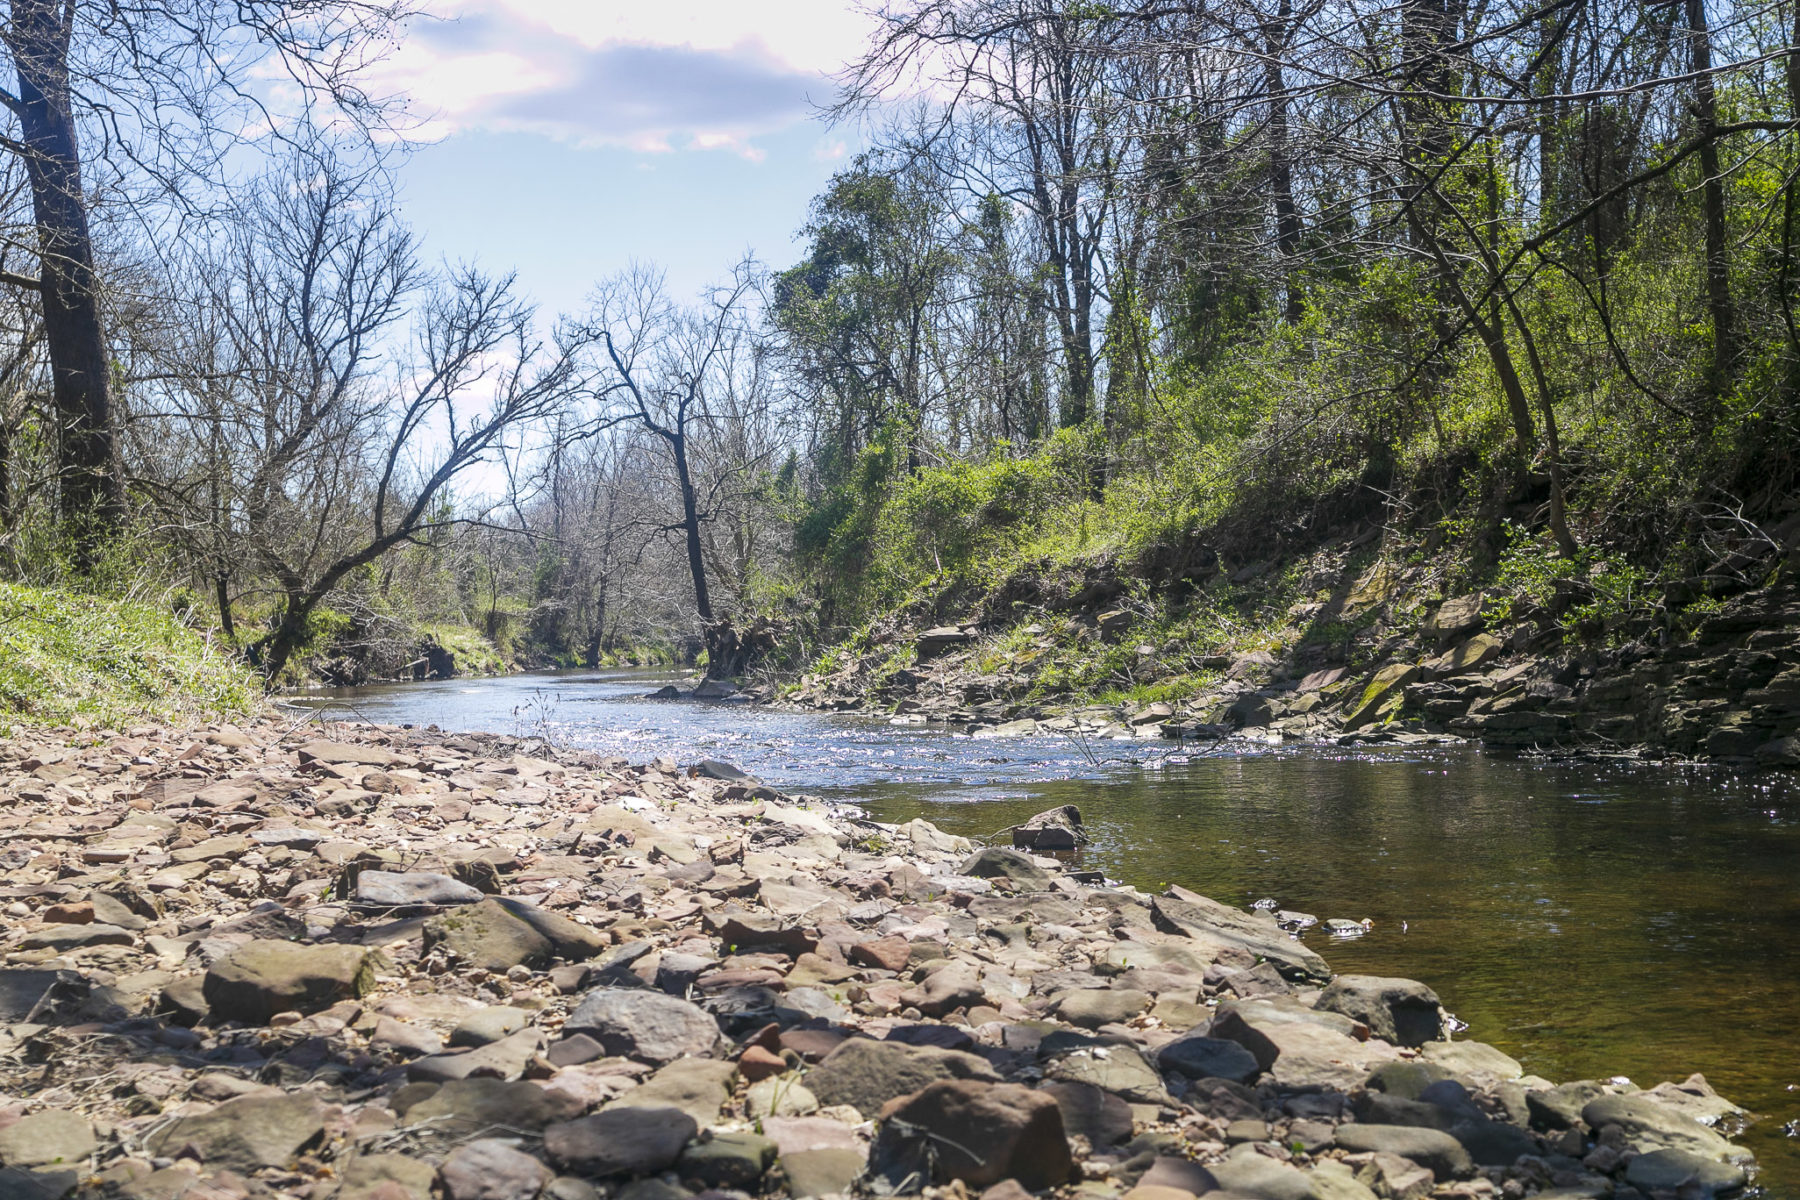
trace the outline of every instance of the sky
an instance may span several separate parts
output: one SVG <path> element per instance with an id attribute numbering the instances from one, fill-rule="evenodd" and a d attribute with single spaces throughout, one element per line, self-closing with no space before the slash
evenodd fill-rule
<path id="1" fill-rule="evenodd" d="M 596 281 L 639 260 L 661 265 L 674 295 L 688 298 L 724 276 L 747 252 L 778 268 L 797 260 L 808 203 L 859 144 L 855 129 L 833 129 L 815 111 L 833 95 L 829 74 L 862 47 L 870 22 L 847 0 L 432 0 L 432 19 L 420 22 L 382 67 L 376 84 L 407 99 L 421 142 L 400 168 L 405 213 L 432 255 L 518 272 L 521 286 L 550 312 L 577 310 Z"/>

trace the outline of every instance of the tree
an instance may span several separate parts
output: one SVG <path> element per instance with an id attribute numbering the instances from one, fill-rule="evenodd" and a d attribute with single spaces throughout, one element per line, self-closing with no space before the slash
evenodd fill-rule
<path id="1" fill-rule="evenodd" d="M 0 134 L 0 147 L 27 167 L 35 219 L 39 270 L 35 277 L 9 273 L 3 281 L 38 293 L 59 435 L 60 510 L 83 562 L 91 562 L 98 540 L 119 523 L 124 499 L 115 451 L 112 356 L 84 173 L 84 143 L 94 147 L 140 202 L 171 199 L 217 179 L 227 148 L 269 117 L 279 127 L 321 102 L 358 121 L 379 120 L 382 105 L 358 87 L 355 79 L 412 10 L 396 0 L 175 0 L 137 7 L 90 0 L 14 0 L 0 26 L 0 42 L 16 77 L 16 91 L 0 90 L 12 127 Z M 272 65 L 301 93 L 300 111 L 269 113 L 270 99 L 253 91 L 257 70 Z"/>

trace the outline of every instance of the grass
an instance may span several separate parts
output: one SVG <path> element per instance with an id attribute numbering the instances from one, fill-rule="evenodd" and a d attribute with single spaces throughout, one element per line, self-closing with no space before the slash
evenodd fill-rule
<path id="1" fill-rule="evenodd" d="M 262 702 L 261 686 L 246 668 L 186 626 L 164 607 L 0 583 L 0 715 L 22 724 L 116 727 L 142 720 L 186 725 L 253 712 Z"/>

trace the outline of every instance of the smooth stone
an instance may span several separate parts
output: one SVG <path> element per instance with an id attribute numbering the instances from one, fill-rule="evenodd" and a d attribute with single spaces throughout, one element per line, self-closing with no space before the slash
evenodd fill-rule
<path id="1" fill-rule="evenodd" d="M 1442 1009 L 1437 994 L 1423 983 L 1407 979 L 1360 975 L 1339 975 L 1328 984 L 1318 998 L 1317 1008 L 1346 1015 L 1367 1025 L 1372 1034 L 1396 1045 L 1416 1047 L 1440 1039 L 1443 1030 Z"/>
<path id="2" fill-rule="evenodd" d="M 265 1095 L 248 1095 L 225 1101 L 207 1112 L 181 1117 L 151 1134 L 144 1143 L 152 1153 L 172 1156 L 191 1144 L 207 1165 L 247 1172 L 263 1168 L 286 1167 L 302 1149 L 321 1137 L 324 1131 L 325 1105 L 315 1096 L 303 1093 Z"/>
<path id="3" fill-rule="evenodd" d="M 1450 1133 L 1426 1128 L 1356 1123 L 1339 1125 L 1334 1135 L 1338 1147 L 1352 1153 L 1391 1153 L 1429 1167 L 1439 1182 L 1468 1175 L 1475 1167 L 1467 1150 Z"/>
<path id="4" fill-rule="evenodd" d="M 589 993 L 563 1024 L 564 1036 L 580 1033 L 595 1039 L 608 1054 L 626 1056 L 658 1066 L 688 1056 L 708 1056 L 718 1048 L 721 1034 L 717 1020 L 702 1008 L 683 999 L 647 990 L 602 987 Z"/>
<path id="5" fill-rule="evenodd" d="M 987 1187 L 1010 1178 L 1032 1191 L 1056 1187 L 1068 1181 L 1074 1167 L 1059 1108 L 1051 1097 L 1018 1085 L 971 1079 L 953 1079 L 936 1081 L 917 1093 L 893 1100 L 882 1109 L 882 1123 L 870 1159 L 870 1173 L 908 1191 L 910 1180 L 945 1182 L 957 1179 L 973 1187 Z"/>
<path id="6" fill-rule="evenodd" d="M 429 1200 L 438 1174 L 431 1165 L 405 1155 L 395 1153 L 357 1154 L 341 1168 L 342 1183 L 333 1200 Z"/>
<path id="7" fill-rule="evenodd" d="M 556 1163 L 579 1173 L 599 1177 L 653 1174 L 673 1166 L 699 1128 L 691 1116 L 677 1109 L 662 1107 L 622 1106 L 570 1121 L 549 1125 L 544 1131 L 544 1149 Z"/>
<path id="8" fill-rule="evenodd" d="M 771 1139 L 752 1132 L 718 1132 L 689 1143 L 676 1164 L 677 1173 L 685 1180 L 692 1180 L 713 1188 L 753 1190 L 777 1159 L 777 1146 Z"/>
<path id="9" fill-rule="evenodd" d="M 522 1030 L 530 1023 L 531 1014 L 524 1010 L 508 1006 L 492 1006 L 471 1014 L 455 1027 L 448 1039 L 449 1046 L 479 1047 L 498 1041 Z"/>
<path id="10" fill-rule="evenodd" d="M 76 1164 L 89 1158 L 98 1146 L 88 1119 L 72 1112 L 52 1109 L 26 1116 L 0 1130 L 0 1165 L 8 1167 L 40 1167 L 58 1164 Z"/>
<path id="11" fill-rule="evenodd" d="M 681 1059 L 665 1066 L 610 1107 L 664 1107 L 684 1112 L 701 1128 L 718 1121 L 722 1109 L 730 1094 L 731 1084 L 736 1072 L 735 1064 L 727 1061 L 700 1059 Z"/>
<path id="12" fill-rule="evenodd" d="M 817 1197 L 847 1195 L 866 1165 L 866 1155 L 861 1149 L 843 1148 L 823 1148 L 784 1154 L 778 1159 L 778 1165 L 787 1180 L 789 1195 L 796 1200 L 812 1200 Z"/>
<path id="13" fill-rule="evenodd" d="M 396 872 L 365 870 L 358 874 L 355 887 L 355 899 L 362 904 L 394 908 L 431 907 L 479 903 L 485 897 L 479 890 L 450 876 L 431 872 Z"/>
<path id="14" fill-rule="evenodd" d="M 1746 1172 L 1737 1165 L 1675 1149 L 1663 1149 L 1636 1156 L 1626 1168 L 1626 1182 L 1647 1192 L 1680 1192 L 1685 1188 L 1696 1186 L 1705 1194 L 1736 1191 L 1746 1184 Z"/>
<path id="15" fill-rule="evenodd" d="M 855 1037 L 840 1044 L 803 1078 L 806 1085 L 823 1105 L 849 1105 L 868 1117 L 875 1117 L 888 1101 L 920 1091 L 933 1082 L 945 1079 L 978 1079 L 999 1082 L 999 1076 L 985 1059 L 969 1053 Z"/>
<path id="16" fill-rule="evenodd" d="M 1234 1041 L 1203 1035 L 1187 1035 L 1166 1044 L 1158 1051 L 1158 1064 L 1164 1071 L 1171 1071 L 1191 1079 L 1220 1078 L 1242 1083 L 1254 1078 L 1260 1071 L 1257 1060 L 1246 1048 Z"/>
<path id="17" fill-rule="evenodd" d="M 251 940 L 213 963 L 207 972 L 202 987 L 213 1020 L 235 1020 L 257 1025 L 266 1024 L 276 1013 L 292 1011 L 310 1015 L 342 1000 L 360 998 L 374 986 L 373 961 L 369 951 L 354 945 L 304 945 L 269 939 Z"/>

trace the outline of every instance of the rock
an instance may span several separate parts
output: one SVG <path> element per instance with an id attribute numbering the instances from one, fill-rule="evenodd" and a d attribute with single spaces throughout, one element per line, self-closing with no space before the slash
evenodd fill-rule
<path id="1" fill-rule="evenodd" d="M 43 921 L 50 924 L 90 924 L 96 920 L 94 905 L 85 901 L 47 906 L 40 914 Z"/>
<path id="2" fill-rule="evenodd" d="M 47 1110 L 24 1117 L 0 1130 L 0 1166 L 17 1168 L 59 1165 L 73 1166 L 84 1162 L 94 1153 L 97 1144 L 91 1127 L 86 1118 L 64 1110 Z"/>
<path id="3" fill-rule="evenodd" d="M 1523 1067 L 1514 1059 L 1493 1047 L 1481 1042 L 1429 1042 L 1420 1047 L 1423 1061 L 1439 1066 L 1454 1075 L 1475 1078 L 1488 1077 L 1499 1080 L 1519 1079 L 1524 1074 Z"/>
<path id="4" fill-rule="evenodd" d="M 1357 1178 L 1381 1196 L 1396 1200 L 1421 1200 L 1430 1193 L 1435 1185 L 1435 1175 L 1431 1169 L 1404 1157 L 1384 1152 L 1379 1152 L 1371 1155 Z"/>
<path id="5" fill-rule="evenodd" d="M 364 870 L 357 874 L 354 896 L 359 903 L 394 908 L 434 907 L 477 903 L 484 898 L 480 891 L 447 875 L 425 872 L 392 872 Z"/>
<path id="6" fill-rule="evenodd" d="M 752 776 L 732 764 L 718 760 L 707 759 L 699 761 L 693 768 L 694 773 L 702 777 L 727 782 L 755 782 Z"/>
<path id="7" fill-rule="evenodd" d="M 960 874 L 976 878 L 1004 879 L 1018 890 L 1031 892 L 1048 891 L 1053 886 L 1049 872 L 1038 866 L 1027 856 L 1019 851 L 1000 847 L 988 847 L 978 851 L 961 865 Z"/>
<path id="8" fill-rule="evenodd" d="M 690 1143 L 680 1157 L 675 1168 L 683 1179 L 696 1181 L 712 1188 L 731 1188 L 754 1192 L 763 1175 L 775 1164 L 778 1149 L 772 1140 L 752 1132 L 722 1132 Z"/>
<path id="9" fill-rule="evenodd" d="M 1466 1176 L 1474 1170 L 1474 1163 L 1465 1148 L 1450 1134 L 1438 1130 L 1414 1127 L 1366 1124 L 1356 1122 L 1337 1126 L 1334 1137 L 1338 1147 L 1352 1153 L 1389 1153 L 1416 1162 L 1430 1169 L 1439 1182 Z"/>
<path id="10" fill-rule="evenodd" d="M 1642 1150 L 1669 1149 L 1723 1162 L 1748 1160 L 1748 1153 L 1713 1130 L 1698 1123 L 1676 1109 L 1641 1095 L 1605 1095 L 1591 1101 L 1582 1109 L 1582 1117 L 1591 1129 L 1598 1131 L 1608 1125 L 1619 1126 L 1633 1145 Z"/>
<path id="11" fill-rule="evenodd" d="M 724 681 L 709 679 L 703 681 L 695 687 L 691 693 L 691 698 L 697 700 L 718 700 L 729 699 L 737 694 L 738 688 Z"/>
<path id="12" fill-rule="evenodd" d="M 1068 1134 L 1084 1137 L 1097 1151 L 1130 1139 L 1133 1127 L 1133 1115 L 1130 1105 L 1118 1097 L 1090 1085 L 1063 1081 L 1050 1081 L 1041 1085 L 1038 1090 L 1053 1099 L 1061 1110 L 1064 1128 Z"/>
<path id="13" fill-rule="evenodd" d="M 1424 984 L 1412 980 L 1360 975 L 1339 975 L 1324 989 L 1317 1001 L 1317 1008 L 1339 1013 L 1367 1025 L 1372 1034 L 1396 1045 L 1415 1047 L 1442 1037 L 1442 1010 L 1437 994 Z"/>
<path id="14" fill-rule="evenodd" d="M 730 1092 L 735 1072 L 735 1065 L 726 1061 L 684 1058 L 666 1065 L 616 1103 L 616 1107 L 635 1106 L 667 1107 L 686 1113 L 700 1128 L 716 1123 Z"/>
<path id="15" fill-rule="evenodd" d="M 1175 1191 L 1190 1195 L 1199 1195 L 1217 1191 L 1218 1185 L 1208 1169 L 1188 1159 L 1167 1154 L 1159 1154 L 1139 1179 L 1138 1187 L 1162 1192 Z"/>
<path id="16" fill-rule="evenodd" d="M 551 1172 L 537 1159 L 498 1139 L 481 1139 L 459 1147 L 445 1161 L 438 1173 L 445 1200 L 534 1200 L 551 1177 Z"/>
<path id="17" fill-rule="evenodd" d="M 866 1155 L 859 1149 L 837 1148 L 824 1148 L 783 1154 L 777 1162 L 787 1181 L 789 1195 L 796 1200 L 812 1200 L 816 1197 L 847 1195 L 866 1165 Z"/>
<path id="18" fill-rule="evenodd" d="M 205 1113 L 181 1117 L 151 1133 L 144 1141 L 151 1153 L 173 1157 L 190 1146 L 209 1167 L 225 1167 L 241 1172 L 288 1166 L 301 1150 L 323 1136 L 325 1107 L 317 1097 L 307 1093 L 246 1095 L 221 1103 Z"/>
<path id="19" fill-rule="evenodd" d="M 1312 1011 L 1292 1001 L 1250 1000 L 1220 1005 L 1211 1028 L 1213 1035 L 1237 1042 L 1252 1054 L 1258 1065 L 1278 1086 L 1297 1088 L 1330 1087 L 1346 1092 L 1366 1078 L 1374 1064 L 1395 1054 L 1394 1050 L 1359 1041 L 1331 1023 L 1349 1021 L 1341 1015 Z"/>
<path id="20" fill-rule="evenodd" d="M 1583 1108 L 1592 1100 L 1606 1094 L 1605 1085 L 1595 1081 L 1579 1081 L 1565 1084 L 1552 1088 L 1530 1091 L 1525 1095 L 1532 1128 L 1553 1131 L 1574 1128 L 1580 1121 Z"/>
<path id="21" fill-rule="evenodd" d="M 542 1036 L 536 1029 L 527 1029 L 472 1050 L 432 1055 L 415 1060 L 406 1066 L 406 1077 L 412 1081 L 444 1082 L 477 1078 L 517 1080 L 542 1047 Z"/>
<path id="22" fill-rule="evenodd" d="M 8 1200 L 63 1200 L 75 1191 L 80 1181 L 78 1173 L 72 1170 L 39 1170 L 6 1168 L 0 1170 L 0 1196 Z"/>
<path id="23" fill-rule="evenodd" d="M 1244 1084 L 1254 1078 L 1261 1070 L 1256 1058 L 1244 1047 L 1231 1040 L 1201 1035 L 1188 1035 L 1166 1044 L 1158 1051 L 1158 1064 L 1161 1069 L 1174 1072 L 1190 1079 L 1221 1078 Z"/>
<path id="24" fill-rule="evenodd" d="M 1470 595 L 1446 599 L 1423 625 L 1424 631 L 1442 640 L 1446 640 L 1480 628 L 1484 624 L 1483 611 L 1486 596 L 1480 592 Z"/>
<path id="25" fill-rule="evenodd" d="M 1059 1186 L 1069 1180 L 1073 1164 L 1059 1109 L 1053 1098 L 1017 1085 L 964 1079 L 937 1081 L 918 1092 L 892 1100 L 882 1109 L 880 1131 L 870 1157 L 870 1171 L 897 1185 L 904 1179 L 959 1180 L 976 1187 L 986 1187 L 1009 1178 L 1034 1191 Z"/>
<path id="26" fill-rule="evenodd" d="M 381 1015 L 370 1035 L 370 1045 L 404 1056 L 411 1057 L 440 1054 L 443 1049 L 443 1042 L 434 1032 Z"/>
<path id="27" fill-rule="evenodd" d="M 1416 1100 L 1431 1085 L 1451 1077 L 1451 1073 L 1441 1067 L 1432 1064 L 1414 1061 L 1395 1061 L 1382 1064 L 1369 1075 L 1364 1087 L 1405 1099 Z M 1577 1104 L 1576 1116 L 1580 1110 Z"/>
<path id="28" fill-rule="evenodd" d="M 664 1107 L 623 1106 L 574 1120 L 549 1125 L 544 1131 L 544 1148 L 556 1164 L 579 1173 L 599 1177 L 653 1174 L 675 1164 L 688 1142 L 699 1131 L 696 1122 L 681 1110 Z"/>
<path id="29" fill-rule="evenodd" d="M 548 941 L 553 955 L 572 961 L 585 961 L 598 955 L 610 945 L 609 939 L 602 933 L 537 905 L 515 897 L 493 896 L 491 901 Z"/>
<path id="30" fill-rule="evenodd" d="M 904 971 L 910 962 L 911 944 L 904 938 L 897 935 L 854 944 L 847 955 L 851 962 L 881 970 L 896 972 Z"/>
<path id="31" fill-rule="evenodd" d="M 1056 1014 L 1063 1020 L 1078 1027 L 1096 1029 L 1107 1024 L 1122 1023 L 1143 1013 L 1152 1004 L 1152 997 L 1145 992 L 1124 988 L 1086 988 L 1068 993 L 1059 1003 Z"/>
<path id="32" fill-rule="evenodd" d="M 332 766 L 366 766 L 382 768 L 405 765 L 407 760 L 394 752 L 375 746 L 316 740 L 305 743 L 297 749 L 302 765 L 315 763 Z"/>
<path id="33" fill-rule="evenodd" d="M 925 1016 L 942 1017 L 958 1009 L 967 1009 L 983 1004 L 985 997 L 979 973 L 972 963 L 952 960 L 932 971 L 918 987 L 903 994 L 902 1002 L 917 1007 Z"/>
<path id="34" fill-rule="evenodd" d="M 948 650 L 961 647 L 974 641 L 976 635 L 971 631 L 952 626 L 929 628 L 915 639 L 915 650 L 918 661 L 923 662 Z"/>
<path id="35" fill-rule="evenodd" d="M 751 1119 L 758 1120 L 772 1116 L 804 1116 L 817 1111 L 820 1106 L 815 1095 L 803 1085 L 789 1078 L 770 1077 L 753 1084 L 745 1095 L 746 1112 Z"/>
<path id="36" fill-rule="evenodd" d="M 1224 1160 L 1210 1165 L 1207 1169 L 1223 1192 L 1266 1200 L 1316 1200 L 1312 1182 L 1306 1174 L 1292 1166 L 1278 1162 L 1245 1145 L 1231 1151 Z"/>
<path id="37" fill-rule="evenodd" d="M 684 1000 L 656 992 L 617 988 L 601 988 L 588 993 L 562 1026 L 565 1035 L 580 1033 L 595 1039 L 608 1054 L 626 1056 L 657 1066 L 688 1055 L 705 1056 L 715 1052 L 721 1037 L 718 1021 L 706 1011 Z"/>
<path id="38" fill-rule="evenodd" d="M 374 986 L 374 969 L 370 953 L 362 947 L 338 944 L 309 946 L 274 940 L 252 940 L 213 963 L 204 978 L 203 993 L 213 1020 L 236 1020 L 251 1024 L 266 1024 L 276 1013 L 292 1011 L 308 1014 L 322 1010 L 341 1000 L 359 998 Z"/>
<path id="39" fill-rule="evenodd" d="M 576 1034 L 551 1043 L 546 1052 L 546 1058 L 553 1065 L 560 1068 L 578 1065 L 605 1057 L 605 1050 L 598 1042 L 584 1034 Z"/>
<path id="40" fill-rule="evenodd" d="M 1637 1155 L 1627 1167 L 1625 1176 L 1628 1183 L 1646 1192 L 1688 1194 L 1689 1190 L 1698 1188 L 1698 1194 L 1704 1196 L 1740 1190 L 1746 1183 L 1746 1172 L 1737 1165 L 1676 1149 L 1663 1149 Z"/>
<path id="41" fill-rule="evenodd" d="M 1161 1104 L 1171 1101 L 1161 1077 L 1136 1046 L 1121 1042 L 1098 1044 L 1077 1048 L 1056 1058 L 1045 1071 L 1048 1078 L 1090 1085 L 1134 1103 Z"/>
<path id="42" fill-rule="evenodd" d="M 1345 1164 L 1329 1159 L 1317 1160 L 1307 1174 L 1312 1191 L 1313 1200 L 1377 1200 L 1376 1193 L 1362 1183 Z M 1423 1172 L 1426 1178 L 1426 1191 L 1430 1186 L 1430 1172 Z"/>
<path id="43" fill-rule="evenodd" d="M 546 965 L 555 952 L 550 939 L 516 916 L 496 898 L 486 897 L 481 902 L 427 920 L 423 928 L 423 947 L 428 952 L 441 945 L 465 964 L 502 974 L 514 966 L 540 967 Z"/>
<path id="44" fill-rule="evenodd" d="M 472 1014 L 459 1023 L 451 1033 L 448 1040 L 450 1046 L 481 1047 L 500 1040 L 524 1029 L 530 1022 L 531 1014 L 524 1010 L 508 1006 L 491 1006 Z"/>
<path id="45" fill-rule="evenodd" d="M 1012 830 L 1013 846 L 1018 849 L 1042 852 L 1073 851 L 1086 839 L 1079 810 L 1075 805 L 1064 805 L 1035 815 Z"/>
<path id="46" fill-rule="evenodd" d="M 446 1139 L 464 1139 L 494 1129 L 536 1131 L 569 1114 L 560 1099 L 535 1083 L 484 1077 L 470 1077 L 446 1082 L 402 1112 L 409 1125 L 425 1124 L 434 1133 Z"/>
<path id="47" fill-rule="evenodd" d="M 1179 895 L 1156 896 L 1151 903 L 1153 921 L 1158 929 L 1186 936 L 1206 947 L 1209 958 L 1217 958 L 1221 952 L 1236 947 L 1271 962 L 1285 979 L 1301 982 L 1326 983 L 1332 978 L 1330 968 L 1320 956 L 1288 936 L 1272 918 L 1245 913 L 1186 891 Z"/>
<path id="48" fill-rule="evenodd" d="M 356 1154 L 341 1169 L 342 1183 L 333 1200 L 429 1200 L 438 1174 L 431 1165 L 400 1153 Z"/>
<path id="49" fill-rule="evenodd" d="M 135 935 L 130 931 L 106 924 L 91 923 L 87 924 L 54 924 L 27 934 L 19 944 L 20 950 L 49 950 L 64 952 L 91 946 L 113 945 L 128 946 L 135 944 Z"/>
<path id="50" fill-rule="evenodd" d="M 934 1082 L 953 1078 L 999 1082 L 999 1077 L 985 1059 L 968 1053 L 854 1037 L 840 1044 L 803 1078 L 806 1085 L 823 1105 L 847 1105 L 872 1118 L 891 1100 L 917 1092 Z"/>
<path id="51" fill-rule="evenodd" d="M 1397 715 L 1404 700 L 1405 688 L 1419 678 L 1422 669 L 1416 664 L 1392 664 L 1376 672 L 1359 696 L 1348 708 L 1342 722 L 1343 730 L 1350 731 L 1387 720 Z"/>

